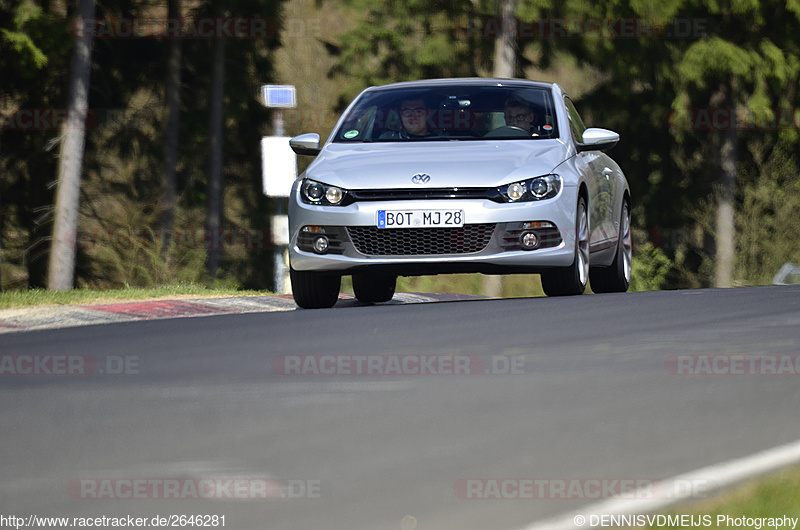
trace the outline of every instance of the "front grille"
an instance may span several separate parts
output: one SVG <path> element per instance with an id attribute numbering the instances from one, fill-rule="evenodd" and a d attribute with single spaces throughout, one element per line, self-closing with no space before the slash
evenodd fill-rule
<path id="1" fill-rule="evenodd" d="M 379 229 L 375 227 L 347 227 L 348 232 L 357 251 L 369 256 L 446 255 L 476 253 L 486 248 L 492 236 L 495 224 L 474 224 L 456 228 L 419 228 L 397 229 Z"/>
<path id="2" fill-rule="evenodd" d="M 496 189 L 480 188 L 419 188 L 417 189 L 381 189 L 359 190 L 349 190 L 348 192 L 355 201 L 378 201 L 401 200 L 459 199 L 489 199 L 499 202 L 505 202 L 502 197 Z"/>

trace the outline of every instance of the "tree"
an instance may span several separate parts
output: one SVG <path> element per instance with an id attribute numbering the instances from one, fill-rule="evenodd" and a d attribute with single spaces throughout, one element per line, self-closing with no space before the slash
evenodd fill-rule
<path id="1" fill-rule="evenodd" d="M 31 25 L 42 21 L 44 17 L 43 9 L 30 0 L 25 0 L 15 6 L 12 15 L 13 28 L 0 28 L 0 42 L 5 42 L 8 47 L 13 50 L 23 65 L 29 68 L 40 69 L 47 65 L 48 58 L 44 51 L 35 43 L 30 33 Z"/>
<path id="2" fill-rule="evenodd" d="M 177 195 L 176 167 L 178 159 L 180 112 L 180 83 L 181 79 L 182 53 L 181 39 L 173 38 L 170 42 L 167 69 L 167 76 L 165 94 L 167 117 L 164 146 L 162 173 L 163 184 L 161 214 L 161 227 L 164 231 L 165 237 L 174 229 L 175 210 Z M 168 0 L 168 17 L 172 20 L 181 20 L 181 5 L 180 0 Z M 162 238 L 165 253 L 169 242 Z"/>
<path id="3" fill-rule="evenodd" d="M 31 0 L 23 0 L 15 3 L 0 3 L 0 81 L 0 134 L 2 138 L 2 151 L 0 155 L 0 187 L 3 201 L 0 207 L 0 240 L 4 240 L 3 249 L 4 282 L 12 287 L 20 284 L 46 285 L 46 271 L 45 260 L 39 258 L 49 233 L 45 237 L 44 230 L 52 198 L 46 183 L 52 179 L 55 167 L 45 149 L 53 133 L 32 126 L 34 122 L 25 118 L 26 112 L 52 106 L 51 101 L 59 101 L 65 84 L 61 76 L 53 75 L 52 70 L 67 70 L 72 40 L 67 33 L 65 22 Z"/>
<path id="4" fill-rule="evenodd" d="M 25 64 L 31 64 L 36 68 L 42 68 L 47 62 L 47 57 L 24 30 L 26 25 L 31 21 L 42 17 L 42 9 L 28 2 L 22 2 L 16 7 L 13 19 L 15 29 L 0 29 L 0 40 L 11 46 Z M 2 246 L 3 218 L 0 214 L 0 291 L 2 291 Z M 2 210 L 2 191 L 0 187 L 0 213 Z M 0 183 L 4 182 L 2 170 L 0 166 Z"/>
<path id="5" fill-rule="evenodd" d="M 213 242 L 222 225 L 223 151 L 224 74 L 225 70 L 225 40 L 220 38 L 214 41 L 213 50 L 211 88 L 209 106 L 210 110 L 207 202 L 207 213 L 206 228 Z M 207 266 L 207 273 L 211 280 L 215 279 L 219 263 L 220 250 L 217 245 L 211 244 L 208 251 Z"/>
<path id="6" fill-rule="evenodd" d="M 711 12 L 722 17 L 718 30 L 720 35 L 710 36 L 692 44 L 677 65 L 677 94 L 674 107 L 693 108 L 699 101 L 714 116 L 723 116 L 724 124 L 716 120 L 695 123 L 696 134 L 707 134 L 717 155 L 712 158 L 717 173 L 715 222 L 713 231 L 715 260 L 714 285 L 718 287 L 733 286 L 736 252 L 735 217 L 738 176 L 742 171 L 739 153 L 742 138 L 751 139 L 748 129 L 758 130 L 758 136 L 772 137 L 773 146 L 776 139 L 797 140 L 796 131 L 781 131 L 776 114 L 783 108 L 795 108 L 796 89 L 800 72 L 800 51 L 793 37 L 800 28 L 800 7 L 788 2 L 776 11 L 771 5 L 756 3 L 737 5 Z"/>
<path id="7" fill-rule="evenodd" d="M 129 38 L 95 38 L 92 50 L 91 108 L 83 158 L 78 215 L 79 240 L 75 254 L 75 285 L 109 288 L 126 284 L 142 286 L 183 281 L 204 281 L 207 252 L 204 230 L 208 192 L 209 139 L 212 41 L 205 38 L 181 39 L 179 120 L 170 120 L 169 60 L 175 39 L 166 39 L 153 24 L 154 35 L 135 35 Z M 51 145 L 61 145 L 60 132 L 46 125 L 16 127 L 12 112 L 39 110 L 49 118 L 66 106 L 70 53 L 75 39 L 68 32 L 73 16 L 81 16 L 72 5 L 66 14 L 63 3 L 24 0 L 0 4 L 0 102 L 3 120 L 1 169 L 4 277 L 5 286 L 28 288 L 48 285 L 47 250 L 51 236 L 53 194 L 51 183 L 58 166 Z M 261 196 L 259 139 L 269 131 L 269 115 L 256 98 L 259 85 L 273 81 L 273 52 L 280 44 L 275 22 L 280 18 L 281 1 L 229 0 L 225 5 L 238 20 L 264 19 L 268 37 L 233 38 L 225 42 L 226 82 L 224 86 L 225 118 L 237 124 L 216 137 L 223 152 L 226 202 L 220 205 L 220 224 L 235 227 L 240 235 L 252 231 L 246 249 L 238 239 L 220 249 L 218 276 L 233 284 L 262 289 L 271 283 L 271 271 L 264 265 L 269 239 L 263 220 L 268 216 L 268 201 Z M 99 23 L 130 20 L 160 21 L 169 16 L 166 8 L 144 0 L 117 0 L 97 7 Z M 158 229 L 165 227 L 162 212 L 174 210 L 175 235 L 190 235 L 163 256 Z M 175 169 L 175 209 L 166 208 L 162 194 L 165 166 Z M 189 18 L 217 17 L 211 0 L 182 6 Z M 36 63 L 37 54 L 24 46 L 32 42 L 48 61 Z M 178 138 L 173 152 L 165 138 Z M 178 134 L 167 133 L 173 126 L 177 121 Z M 174 163 L 168 162 L 170 152 L 175 153 Z"/>
<path id="8" fill-rule="evenodd" d="M 500 78 L 515 78 L 517 72 L 518 54 L 516 24 L 516 12 L 517 0 L 501 0 L 499 11 L 499 22 L 501 26 L 501 31 L 495 43 L 494 66 L 494 76 Z"/>
<path id="9" fill-rule="evenodd" d="M 493 40 L 472 29 L 487 17 L 495 18 L 498 13 L 488 3 L 478 0 L 467 2 L 448 0 L 441 2 L 430 2 L 426 0 L 412 0 L 405 2 L 390 0 L 346 0 L 344 4 L 360 16 L 355 28 L 339 36 L 337 44 L 329 44 L 328 48 L 338 59 L 331 75 L 343 75 L 352 79 L 352 86 L 341 97 L 340 106 L 349 101 L 365 87 L 399 81 L 443 77 L 468 77 L 491 74 L 492 65 Z"/>
<path id="10" fill-rule="evenodd" d="M 75 238 L 77 233 L 80 187 L 88 108 L 92 37 L 91 33 L 87 35 L 79 35 L 75 42 L 71 68 L 67 109 L 67 119 L 64 127 L 58 167 L 58 188 L 56 196 L 54 228 L 49 263 L 48 288 L 52 290 L 67 290 L 73 288 L 75 263 Z M 95 0 L 80 0 L 79 11 L 82 20 L 94 19 Z"/>
<path id="11" fill-rule="evenodd" d="M 798 48 L 797 40 L 799 4 L 790 0 L 776 5 L 764 2 L 709 3 L 693 0 L 667 0 L 626 1 L 593 5 L 575 0 L 542 9 L 536 0 L 523 1 L 518 11 L 546 20 L 560 21 L 574 33 L 548 36 L 528 42 L 528 54 L 538 57 L 539 65 L 546 68 L 559 52 L 575 59 L 580 67 L 599 72 L 595 85 L 579 100 L 590 121 L 620 131 L 622 140 L 613 154 L 627 170 L 634 198 L 634 222 L 640 226 L 666 229 L 673 233 L 692 224 L 702 204 L 713 204 L 715 221 L 704 225 L 715 242 L 707 248 L 714 256 L 714 285 L 732 285 L 735 251 L 734 211 L 738 208 L 738 179 L 752 160 L 743 158 L 753 140 L 766 138 L 771 146 L 779 139 L 796 144 L 797 129 L 753 126 L 753 121 L 774 122 L 773 109 L 797 108 Z M 740 123 L 718 126 L 707 120 L 714 112 Z M 613 33 L 627 27 L 639 32 L 631 36 Z M 608 28 L 591 22 L 610 23 Z"/>

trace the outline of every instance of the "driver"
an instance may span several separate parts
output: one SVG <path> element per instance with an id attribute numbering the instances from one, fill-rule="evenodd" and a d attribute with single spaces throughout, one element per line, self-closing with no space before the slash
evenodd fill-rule
<path id="1" fill-rule="evenodd" d="M 406 99 L 401 102 L 400 112 L 403 129 L 401 132 L 401 137 L 413 139 L 425 137 L 434 135 L 428 129 L 428 119 L 430 112 L 425 102 L 422 98 L 414 98 L 412 99 Z"/>
<path id="2" fill-rule="evenodd" d="M 411 96 L 401 101 L 399 111 L 401 126 L 398 130 L 390 130 L 385 132 L 380 135 L 380 140 L 406 140 L 423 139 L 429 137 L 436 136 L 436 134 L 428 129 L 429 120 L 431 112 L 422 96 Z"/>
<path id="3" fill-rule="evenodd" d="M 533 131 L 533 122 L 536 117 L 531 104 L 519 96 L 512 96 L 505 102 L 504 109 L 504 116 L 506 125 L 520 128 L 531 134 L 531 136 L 539 136 L 539 134 Z"/>

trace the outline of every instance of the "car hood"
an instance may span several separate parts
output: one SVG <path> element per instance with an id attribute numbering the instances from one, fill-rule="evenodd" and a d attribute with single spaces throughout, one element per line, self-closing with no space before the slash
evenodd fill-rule
<path id="1" fill-rule="evenodd" d="M 356 144 L 328 143 L 305 173 L 307 177 L 324 183 L 349 189 L 437 188 L 446 187 L 493 187 L 549 173 L 568 157 L 568 147 L 558 139 L 539 140 L 468 141 L 395 143 L 370 143 Z M 431 176 L 427 183 L 412 183 L 412 177 L 418 174 Z"/>

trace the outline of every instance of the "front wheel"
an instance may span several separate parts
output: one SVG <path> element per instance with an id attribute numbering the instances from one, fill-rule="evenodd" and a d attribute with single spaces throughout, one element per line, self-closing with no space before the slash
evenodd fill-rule
<path id="1" fill-rule="evenodd" d="M 290 268 L 290 276 L 294 300 L 299 307 L 306 309 L 329 308 L 334 306 L 338 298 L 341 282 L 341 275 L 330 275 L 316 272 L 300 271 L 296 271 Z"/>
<path id="2" fill-rule="evenodd" d="M 575 235 L 576 239 L 574 260 L 570 266 L 565 268 L 552 270 L 541 274 L 541 281 L 543 289 L 546 295 L 551 296 L 580 295 L 585 291 L 589 274 L 589 223 L 585 199 L 582 196 L 579 200 L 576 215 Z"/>
<path id="3" fill-rule="evenodd" d="M 354 274 L 352 277 L 353 290 L 356 298 L 363 303 L 376 303 L 389 301 L 394 297 L 397 275 L 380 275 Z"/>
<path id="4" fill-rule="evenodd" d="M 590 278 L 592 291 L 596 293 L 624 292 L 628 290 L 631 278 L 632 264 L 632 241 L 630 209 L 627 203 L 623 203 L 618 239 L 617 250 L 614 261 L 609 267 L 590 270 Z"/>

